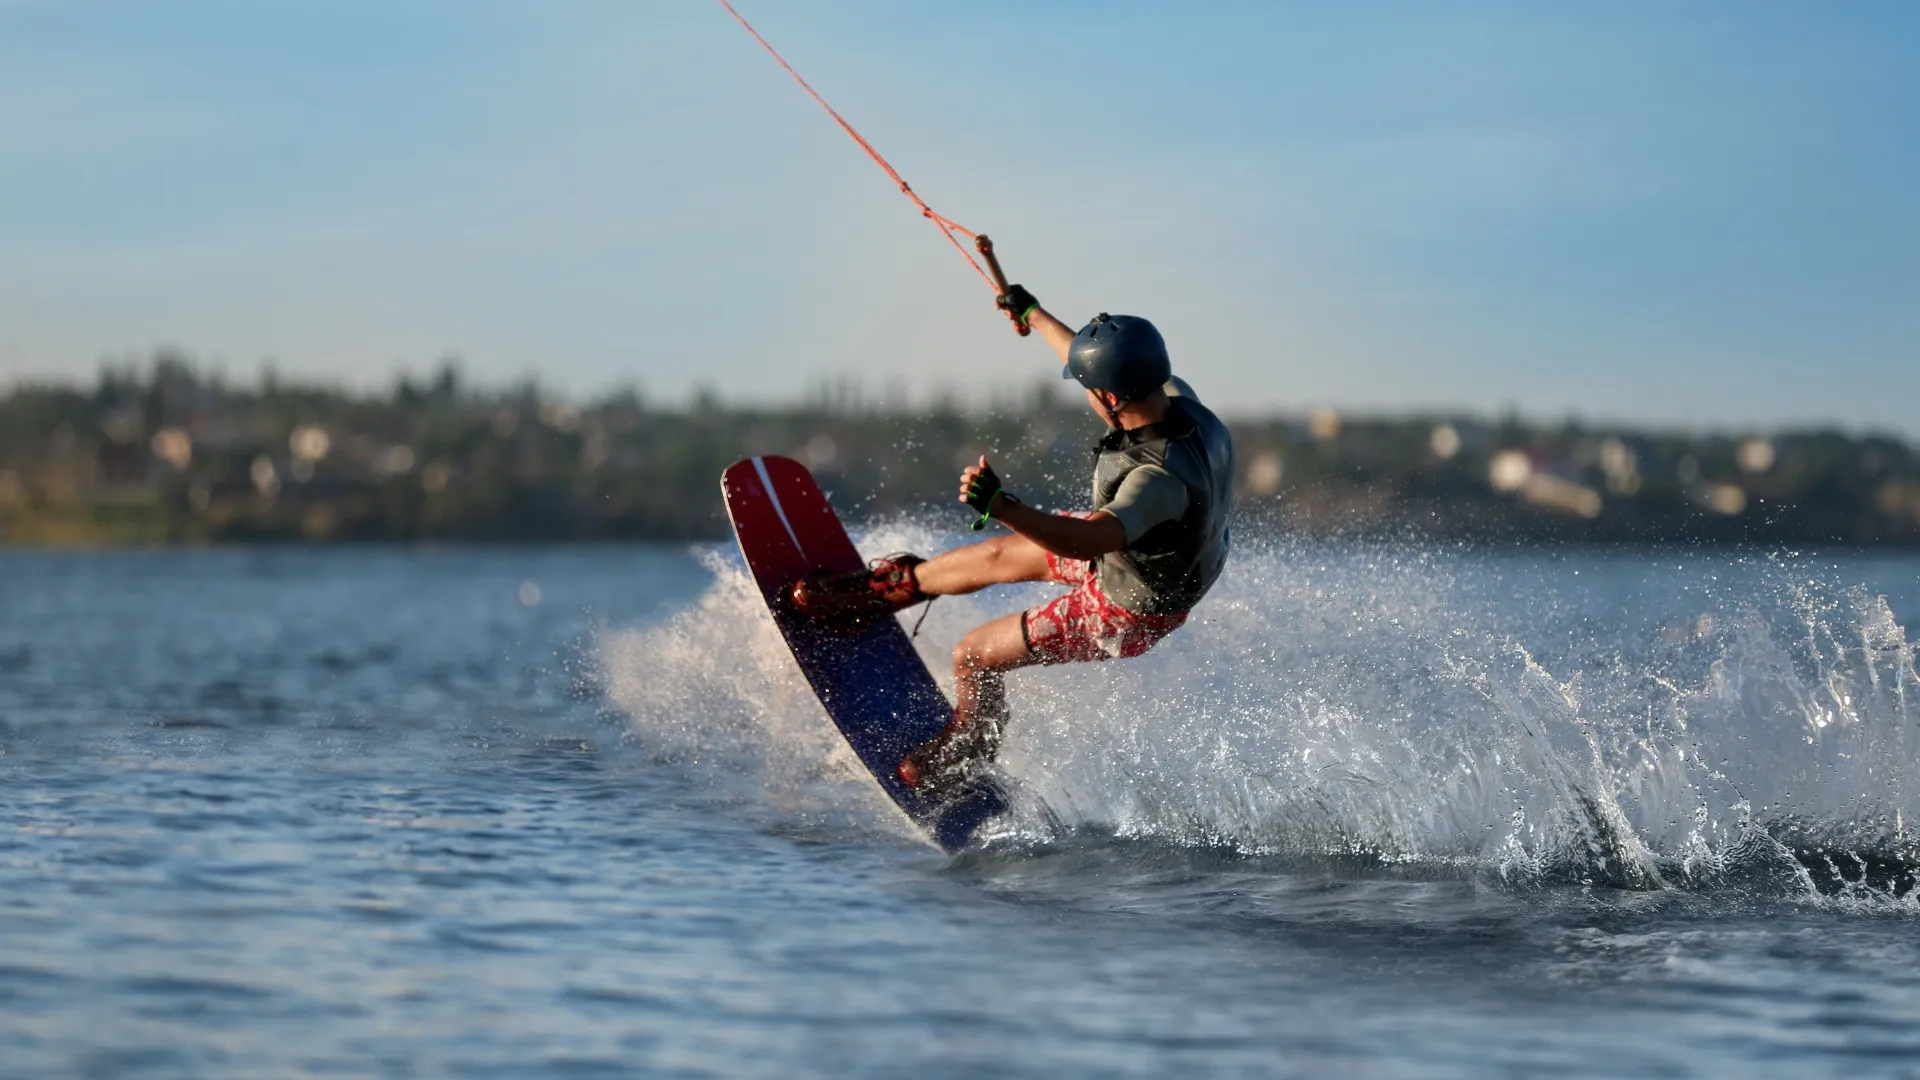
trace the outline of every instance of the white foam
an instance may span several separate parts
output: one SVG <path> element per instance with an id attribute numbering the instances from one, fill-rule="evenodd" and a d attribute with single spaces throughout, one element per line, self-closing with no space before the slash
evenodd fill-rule
<path id="1" fill-rule="evenodd" d="M 1066 828 L 1244 850 L 1490 867 L 1513 876 L 1559 873 L 1638 887 L 1712 878 L 1788 823 L 1882 848 L 1912 844 L 1903 824 L 1915 818 L 1915 650 L 1883 598 L 1810 579 L 1790 564 L 1724 557 L 1688 571 L 1643 562 L 1661 609 L 1583 615 L 1580 605 L 1632 584 L 1638 563 L 1610 561 L 1579 583 L 1580 559 L 1477 556 L 1428 550 L 1241 543 L 1226 577 L 1180 632 L 1137 661 L 1023 670 L 1009 680 L 1014 714 L 1001 764 L 1023 788 L 1011 829 L 1042 840 Z M 813 701 L 736 558 L 722 550 L 706 560 L 715 582 L 700 604 L 653 628 L 609 634 L 602 646 L 609 692 L 650 750 L 712 777 L 750 775 L 784 814 L 866 820 L 889 832 L 904 829 Z M 1045 586 L 1024 586 L 937 602 L 917 645 L 949 692 L 948 649 L 968 627 L 1048 595 Z M 863 551 L 932 550 L 935 533 L 905 520 L 868 529 Z M 1547 582 L 1536 602 L 1521 577 Z"/>

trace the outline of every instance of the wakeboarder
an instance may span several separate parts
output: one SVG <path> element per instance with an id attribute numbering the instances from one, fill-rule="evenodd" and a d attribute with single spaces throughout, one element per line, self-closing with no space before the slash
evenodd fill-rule
<path id="1" fill-rule="evenodd" d="M 1089 405 L 1109 425 L 1096 450 L 1090 511 L 1055 513 L 1028 506 L 1006 491 L 985 455 L 960 474 L 959 500 L 1013 532 L 926 559 L 906 553 L 880 558 L 865 572 L 809 575 L 794 584 L 791 597 L 799 611 L 823 621 L 856 624 L 942 596 L 972 593 L 993 584 L 1050 581 L 1068 591 L 1039 606 L 990 621 L 966 634 L 952 652 L 957 700 L 949 726 L 901 760 L 896 773 L 906 786 L 934 794 L 958 788 L 996 753 L 1008 712 L 1004 674 L 1025 666 L 1138 657 L 1180 626 L 1221 574 L 1228 552 L 1234 445 L 1226 427 L 1173 372 L 1164 339 L 1150 321 L 1136 316 L 1100 314 L 1076 333 L 1041 307 L 1028 290 L 1016 283 L 997 296 L 997 304 L 1025 328 L 1037 331 L 1065 363 L 1061 376 L 1081 383 Z"/>

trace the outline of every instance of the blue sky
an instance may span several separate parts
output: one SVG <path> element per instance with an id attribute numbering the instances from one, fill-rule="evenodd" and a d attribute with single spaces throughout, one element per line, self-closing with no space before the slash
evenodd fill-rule
<path id="1" fill-rule="evenodd" d="M 740 0 L 740 9 L 943 213 L 994 236 L 1010 272 L 1070 322 L 1107 309 L 1155 318 L 1201 395 L 1234 408 L 1465 409 L 1735 428 L 1819 422 L 1920 432 L 1920 5 L 1890 3 L 921 4 Z M 980 394 L 1050 373 L 1043 346 L 1013 338 L 984 287 L 872 165 L 713 2 L 632 2 L 0 0 L 0 379 L 91 373 L 99 357 L 172 343 L 249 375 L 269 356 L 286 372 L 373 386 L 457 352 L 472 375 L 589 394 L 626 382 L 667 400 L 707 383 L 731 398 L 775 401 L 823 377 L 855 376 L 877 392 Z"/>

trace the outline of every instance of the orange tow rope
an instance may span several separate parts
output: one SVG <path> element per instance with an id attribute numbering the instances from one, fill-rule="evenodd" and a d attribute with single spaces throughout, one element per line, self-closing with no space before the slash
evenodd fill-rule
<path id="1" fill-rule="evenodd" d="M 924 216 L 935 224 L 947 240 L 998 295 L 1007 291 L 1007 283 L 994 255 L 991 241 L 983 234 L 974 233 L 936 211 L 915 192 L 895 168 L 797 72 L 751 24 L 726 0 L 717 1 L 830 116 L 848 134 L 921 210 Z M 985 266 L 958 240 L 959 235 L 971 240 L 985 262 Z M 1019 333 L 1024 336 L 1030 332 L 1019 316 L 1009 312 Z"/>

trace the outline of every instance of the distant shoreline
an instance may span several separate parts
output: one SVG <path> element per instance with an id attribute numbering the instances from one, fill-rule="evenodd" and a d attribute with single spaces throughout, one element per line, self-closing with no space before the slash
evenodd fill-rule
<path id="1" fill-rule="evenodd" d="M 1598 538 L 1587 536 L 1470 536 L 1397 532 L 1310 532 L 1249 529 L 1241 525 L 1235 538 L 1242 544 L 1294 543 L 1306 548 L 1324 545 L 1475 552 L 1556 551 L 1639 553 L 1665 551 L 1737 552 L 1760 555 L 1788 554 L 1797 557 L 1829 552 L 1853 554 L 1920 552 L 1920 543 L 1910 539 L 1869 541 L 1745 538 Z M 683 549 L 732 544 L 731 533 L 719 531 L 710 534 L 681 536 L 511 537 L 445 537 L 429 539 L 386 537 L 318 540 L 297 536 L 154 541 L 112 540 L 48 543 L 0 537 L 0 557 L 19 554 L 102 554 L 148 552 L 340 551 L 404 551 L 422 553 L 515 550 Z M 952 536 L 958 543 L 979 538 L 956 528 Z M 849 528 L 858 536 L 865 523 L 853 520 Z"/>
<path id="2" fill-rule="evenodd" d="M 581 405 L 544 396 L 536 386 L 475 390 L 450 365 L 420 384 L 403 379 L 387 395 L 274 383 L 239 387 L 201 375 L 187 359 L 163 353 L 145 367 L 107 368 L 93 386 L 13 386 L 0 397 L 0 547 L 64 548 L 357 543 L 425 545 L 713 541 L 728 537 L 717 483 L 722 470 L 741 457 L 781 453 L 807 464 L 848 520 L 953 511 L 935 504 L 963 463 L 988 454 L 1013 490 L 1040 506 L 1083 507 L 1097 419 L 1044 384 L 964 412 L 951 402 L 912 411 L 865 401 L 848 387 L 825 387 L 814 400 L 779 409 L 730 406 L 710 396 L 683 408 L 658 408 L 631 391 Z M 1541 545 L 1876 549 L 1920 548 L 1920 449 L 1892 437 L 1823 430 L 1700 434 L 1461 416 L 1351 417 L 1326 408 L 1268 417 L 1236 416 L 1222 403 L 1236 442 L 1236 494 L 1243 530 L 1262 534 L 1504 547 Z"/>

